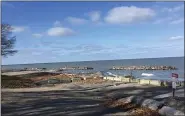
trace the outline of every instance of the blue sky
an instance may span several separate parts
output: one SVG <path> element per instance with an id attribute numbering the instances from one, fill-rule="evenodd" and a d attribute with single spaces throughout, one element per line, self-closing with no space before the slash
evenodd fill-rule
<path id="1" fill-rule="evenodd" d="M 15 47 L 19 52 L 13 56 L 9 56 L 8 58 L 3 58 L 3 64 L 17 64 L 34 63 L 57 62 L 79 61 L 98 60 L 123 59 L 160 57 L 165 57 L 184 56 L 184 2 L 2 2 L 2 22 L 5 23 L 11 24 L 13 28 L 13 35 L 16 35 L 17 40 Z"/>

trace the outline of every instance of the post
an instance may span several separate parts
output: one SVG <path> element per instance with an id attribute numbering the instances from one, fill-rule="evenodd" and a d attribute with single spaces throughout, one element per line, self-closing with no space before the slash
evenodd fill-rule
<path id="1" fill-rule="evenodd" d="M 49 83 L 49 73 L 48 75 L 48 85 Z"/>
<path id="2" fill-rule="evenodd" d="M 175 92 L 176 86 L 176 82 L 173 81 L 172 84 L 172 92 L 174 98 L 175 96 Z"/>
<path id="3" fill-rule="evenodd" d="M 172 93 L 174 98 L 175 96 L 176 84 L 178 76 L 178 74 L 174 73 L 172 73 Z"/>
<path id="4" fill-rule="evenodd" d="M 71 82 L 73 82 L 73 76 L 71 79 Z"/>

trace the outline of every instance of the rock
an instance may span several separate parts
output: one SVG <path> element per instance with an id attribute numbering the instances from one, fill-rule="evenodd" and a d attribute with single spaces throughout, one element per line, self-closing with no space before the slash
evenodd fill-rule
<path id="1" fill-rule="evenodd" d="M 146 99 L 142 102 L 141 106 L 147 107 L 151 109 L 152 110 L 156 110 L 160 107 L 164 105 L 162 102 L 159 102 L 155 100 L 150 99 Z"/>
<path id="2" fill-rule="evenodd" d="M 184 113 L 180 111 L 176 110 L 173 108 L 167 106 L 163 106 L 159 111 L 160 116 L 161 115 L 168 116 L 176 116 L 180 114 L 183 114 L 184 116 Z"/>
<path id="3" fill-rule="evenodd" d="M 119 95 L 120 99 L 117 101 L 124 103 L 133 103 L 139 105 L 141 105 L 142 101 L 144 98 L 142 97 L 130 96 L 125 98 L 121 98 L 121 95 L 120 97 Z M 115 97 L 115 96 L 114 95 L 114 97 Z"/>
<path id="4" fill-rule="evenodd" d="M 164 105 L 163 102 L 159 102 L 155 100 L 149 99 L 144 99 L 143 97 L 129 96 L 131 97 L 128 97 L 124 98 L 118 100 L 121 102 L 127 103 L 131 103 L 131 102 L 144 107 L 147 107 L 152 110 L 156 110 Z"/>
<path id="5" fill-rule="evenodd" d="M 124 102 L 127 103 L 131 103 L 133 101 L 134 97 L 135 96 L 129 96 L 131 97 L 124 98 Z"/>
<path id="6" fill-rule="evenodd" d="M 129 66 L 117 67 L 113 66 L 110 70 L 177 70 L 177 68 L 172 66 Z"/>
<path id="7" fill-rule="evenodd" d="M 176 110 L 174 115 L 177 116 L 184 116 L 185 115 L 184 112 L 182 112 L 178 110 Z"/>
<path id="8" fill-rule="evenodd" d="M 133 100 L 134 103 L 138 105 L 141 105 L 144 99 L 145 98 L 141 97 L 137 96 L 139 97 L 134 97 Z"/>

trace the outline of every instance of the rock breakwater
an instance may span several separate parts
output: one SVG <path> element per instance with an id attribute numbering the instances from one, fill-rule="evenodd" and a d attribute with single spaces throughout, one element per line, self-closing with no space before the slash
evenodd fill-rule
<path id="1" fill-rule="evenodd" d="M 117 67 L 119 66 L 114 66 L 109 70 L 177 70 L 177 68 L 173 66 L 125 66 Z"/>

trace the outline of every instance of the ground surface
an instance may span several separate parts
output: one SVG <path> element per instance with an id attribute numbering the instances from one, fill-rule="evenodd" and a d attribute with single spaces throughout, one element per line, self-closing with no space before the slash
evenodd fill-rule
<path id="1" fill-rule="evenodd" d="M 16 72 L 5 72 L 1 74 L 4 75 L 13 76 L 18 75 L 29 74 L 41 72 L 45 72 L 43 71 L 20 71 Z"/>
<path id="2" fill-rule="evenodd" d="M 2 89 L 2 108 L 1 113 L 2 111 L 2 116 L 8 116 L 25 115 L 23 116 L 32 115 L 40 115 L 51 116 L 55 115 L 70 116 L 99 116 L 128 115 L 129 110 L 120 109 L 116 108 L 105 107 L 104 104 L 106 100 L 107 100 L 105 96 L 125 97 L 132 95 L 142 96 L 148 98 L 154 98 L 157 100 L 161 101 L 168 100 L 168 103 L 171 95 L 171 88 L 158 87 L 150 86 L 145 86 L 137 84 L 128 84 L 108 82 L 93 84 L 78 83 L 74 84 L 74 83 L 58 85 L 54 87 L 37 88 L 15 89 Z M 181 99 L 183 99 L 184 93 L 184 89 L 178 87 L 177 95 L 181 102 L 185 102 Z M 174 104 L 170 104 L 178 109 L 184 109 L 184 104 L 180 103 L 180 106 L 175 106 Z"/>

